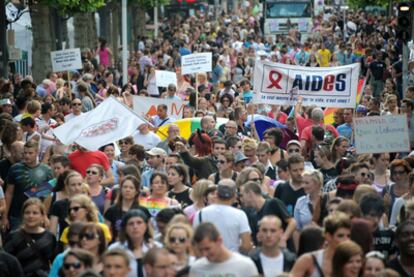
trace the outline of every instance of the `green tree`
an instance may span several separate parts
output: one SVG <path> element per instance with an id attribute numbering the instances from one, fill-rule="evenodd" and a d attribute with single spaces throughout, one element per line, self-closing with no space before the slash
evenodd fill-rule
<path id="1" fill-rule="evenodd" d="M 348 3 L 352 8 L 362 8 L 368 6 L 382 6 L 384 7 L 391 3 L 393 3 L 389 0 L 349 0 Z"/>
<path id="2" fill-rule="evenodd" d="M 33 77 L 36 82 L 39 82 L 46 77 L 46 74 L 52 70 L 50 56 L 50 52 L 56 49 L 55 39 L 56 35 L 54 33 L 53 22 L 51 14 L 51 9 L 53 8 L 57 9 L 60 14 L 68 16 L 78 13 L 86 13 L 95 11 L 96 9 L 105 5 L 105 0 L 30 0 L 29 5 L 32 23 L 33 44 L 32 51 L 32 69 Z"/>

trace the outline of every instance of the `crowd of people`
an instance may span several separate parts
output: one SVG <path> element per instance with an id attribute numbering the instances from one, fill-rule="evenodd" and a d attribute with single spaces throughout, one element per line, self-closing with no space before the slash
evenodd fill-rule
<path id="1" fill-rule="evenodd" d="M 187 18 L 175 17 L 163 21 L 157 38 L 141 37 L 136 50 L 129 51 L 128 83 L 122 86 L 113 53 L 102 39 L 97 49 L 82 51 L 83 69 L 69 73 L 51 73 L 37 85 L 30 76 L 13 75 L 0 81 L 1 104 L 0 125 L 0 203 L 1 225 L 0 276 L 145 276 L 149 277 L 168 276 L 331 276 L 335 277 L 414 276 L 414 155 L 410 153 L 356 154 L 353 121 L 355 117 L 406 114 L 411 145 L 414 146 L 414 86 L 402 91 L 402 41 L 395 37 L 396 19 L 349 9 L 345 17 L 334 14 L 328 18 L 322 14 L 314 17 L 311 34 L 302 34 L 293 28 L 288 34 L 268 38 L 263 35 L 259 16 L 249 9 L 220 14 L 217 19 L 198 13 Z M 367 81 L 357 108 L 336 109 L 333 124 L 324 123 L 324 110 L 316 106 L 302 106 L 301 96 L 293 107 L 253 102 L 254 89 L 252 83 L 254 64 L 258 59 L 310 67 L 324 67 L 361 63 L 361 74 Z M 201 117 L 201 127 L 188 138 L 180 136 L 180 130 L 164 104 L 157 106 L 157 116 L 147 117 L 148 122 L 138 126 L 135 133 L 118 141 L 101 146 L 99 151 L 91 151 L 77 144 L 64 146 L 52 133 L 55 128 L 94 108 L 111 95 L 132 108 L 134 95 L 189 101 L 183 112 L 182 118 Z M 181 75 L 180 57 L 197 52 L 213 52 L 212 72 L 189 75 Z M 248 121 L 250 114 L 259 114 L 277 121 L 286 128 L 270 128 L 259 134 L 253 120 Z M 155 69 L 177 72 L 177 83 L 163 89 L 156 86 Z M 167 140 L 162 140 L 156 134 L 159 127 L 168 125 Z M 229 119 L 219 127 L 218 118 Z M 351 21 L 356 28 L 344 28 Z"/>

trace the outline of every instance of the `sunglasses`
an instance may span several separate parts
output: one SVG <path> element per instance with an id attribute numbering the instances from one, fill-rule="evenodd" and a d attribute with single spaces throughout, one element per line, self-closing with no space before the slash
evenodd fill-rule
<path id="1" fill-rule="evenodd" d="M 224 160 L 218 160 L 217 162 L 220 164 L 224 164 L 227 162 Z"/>
<path id="2" fill-rule="evenodd" d="M 187 238 L 183 237 L 170 237 L 169 240 L 170 243 L 176 243 L 174 242 L 185 243 L 187 240 Z"/>
<path id="3" fill-rule="evenodd" d="M 248 179 L 248 181 L 261 182 L 261 178 L 250 178 L 252 179 Z"/>
<path id="4" fill-rule="evenodd" d="M 129 142 L 125 141 L 119 141 L 120 146 L 122 144 L 129 144 Z"/>
<path id="5" fill-rule="evenodd" d="M 64 267 L 65 270 L 70 270 L 71 268 L 76 269 L 80 269 L 82 265 L 80 262 L 76 262 L 78 263 L 64 263 L 63 267 Z"/>
<path id="6" fill-rule="evenodd" d="M 83 104 L 79 103 L 72 103 L 72 106 L 81 106 Z"/>
<path id="7" fill-rule="evenodd" d="M 300 149 L 290 149 L 289 148 L 288 153 L 299 153 L 300 151 Z"/>
<path id="8" fill-rule="evenodd" d="M 97 234 L 93 233 L 83 233 L 85 234 L 81 234 L 80 237 L 81 240 L 85 238 L 87 240 L 99 239 L 98 238 L 100 237 Z"/>
<path id="9" fill-rule="evenodd" d="M 368 173 L 362 172 L 359 174 L 363 177 L 369 176 L 368 175 Z"/>
<path id="10" fill-rule="evenodd" d="M 91 170 L 87 170 L 86 173 L 87 174 L 98 175 L 99 173 L 99 172 Z"/>
<path id="11" fill-rule="evenodd" d="M 85 207 L 79 206 L 75 206 L 77 207 L 70 207 L 68 210 L 70 214 L 72 211 L 77 212 L 81 209 Z"/>

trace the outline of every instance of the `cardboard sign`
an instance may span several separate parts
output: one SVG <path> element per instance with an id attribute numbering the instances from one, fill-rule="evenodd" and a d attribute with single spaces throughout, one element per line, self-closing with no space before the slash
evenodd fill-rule
<path id="1" fill-rule="evenodd" d="M 156 82 L 157 87 L 167 87 L 171 84 L 174 84 L 176 87 L 177 85 L 177 76 L 175 72 L 167 71 L 155 70 L 155 74 Z"/>
<path id="2" fill-rule="evenodd" d="M 404 152 L 410 152 L 410 143 L 407 122 L 407 115 L 387 115 L 385 116 L 377 116 L 358 118 L 354 118 L 355 145 L 357 154 L 366 153 L 381 153 Z"/>
<path id="3" fill-rule="evenodd" d="M 182 118 L 184 107 L 189 103 L 186 101 L 182 101 L 163 98 L 144 97 L 140 96 L 133 96 L 133 108 L 135 112 L 139 115 L 144 116 L 148 115 L 153 116 L 157 114 L 157 106 L 161 104 L 167 105 L 168 111 L 167 109 L 168 117 L 176 119 Z"/>
<path id="4" fill-rule="evenodd" d="M 254 93 L 253 102 L 260 103 L 282 105 L 295 105 L 298 95 L 302 95 L 302 101 L 304 106 L 315 105 L 322 107 L 334 107 L 343 108 L 348 107 L 355 108 L 360 64 L 354 64 L 337 67 L 307 67 L 290 65 L 265 61 L 256 61 L 254 76 Z"/>
<path id="5" fill-rule="evenodd" d="M 210 52 L 206 53 L 200 53 L 182 56 L 181 59 L 181 67 L 182 73 L 183 75 L 195 73 L 210 72 L 212 71 L 212 54 L 213 53 Z"/>
<path id="6" fill-rule="evenodd" d="M 73 70 L 81 69 L 82 67 L 81 53 L 79 48 L 75 48 L 77 49 L 69 49 L 51 52 L 51 57 L 53 72 L 59 72 Z"/>

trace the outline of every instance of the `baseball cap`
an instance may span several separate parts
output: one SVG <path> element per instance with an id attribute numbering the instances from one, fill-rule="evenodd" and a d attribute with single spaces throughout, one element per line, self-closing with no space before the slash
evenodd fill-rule
<path id="1" fill-rule="evenodd" d="M 155 147 L 150 150 L 145 152 L 149 155 L 154 156 L 167 156 L 167 155 L 166 151 L 160 148 L 156 147 Z"/>
<path id="2" fill-rule="evenodd" d="M 0 99 L 0 105 L 12 105 L 12 104 L 10 100 L 11 99 L 5 98 L 4 99 Z"/>

